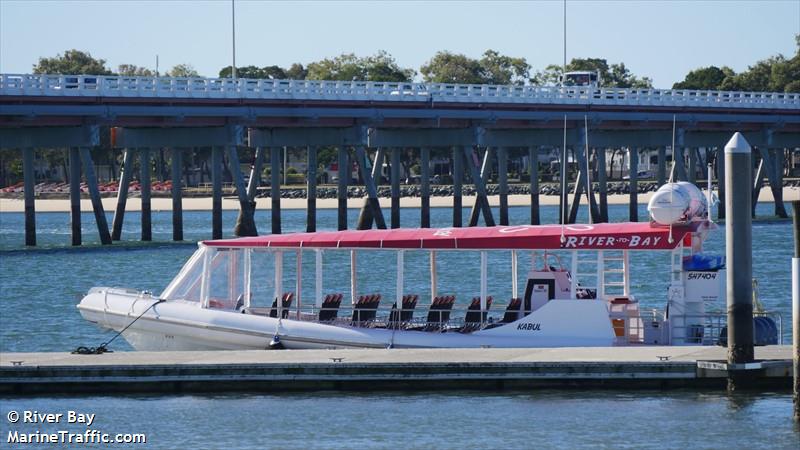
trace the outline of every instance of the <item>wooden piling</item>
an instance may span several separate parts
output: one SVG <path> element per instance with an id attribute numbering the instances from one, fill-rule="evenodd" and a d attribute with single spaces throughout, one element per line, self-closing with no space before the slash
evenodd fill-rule
<path id="1" fill-rule="evenodd" d="M 103 245 L 110 245 L 112 241 L 109 231 L 107 221 L 101 199 L 95 170 L 90 151 L 89 147 L 81 147 L 80 152 L 88 190 L 90 197 L 97 227 L 100 239 Z"/>
<path id="2" fill-rule="evenodd" d="M 174 147 L 171 150 L 171 173 L 172 185 L 171 189 L 172 205 L 172 209 L 173 241 L 183 241 L 183 225 L 182 202 L 182 149 Z"/>
<path id="3" fill-rule="evenodd" d="M 71 233 L 72 246 L 80 246 L 82 242 L 81 228 L 80 185 L 81 178 L 80 157 L 79 150 L 76 146 L 69 148 L 70 196 Z"/>
<path id="4" fill-rule="evenodd" d="M 598 189 L 598 195 L 600 222 L 607 223 L 609 219 L 608 216 L 608 193 L 606 165 L 606 149 L 602 148 L 597 151 L 598 177 L 597 175 Z"/>
<path id="5" fill-rule="evenodd" d="M 317 148 L 313 146 L 307 146 L 307 207 L 306 211 L 307 219 L 307 223 L 306 232 L 316 232 L 316 226 L 317 172 Z"/>
<path id="6" fill-rule="evenodd" d="M 401 148 L 393 147 L 391 150 L 391 207 L 391 228 L 393 229 L 400 228 L 400 152 Z"/>
<path id="7" fill-rule="evenodd" d="M 36 246 L 35 200 L 34 152 L 34 148 L 22 148 L 23 158 L 24 197 L 25 225 L 25 246 Z"/>
<path id="8" fill-rule="evenodd" d="M 638 222 L 638 172 L 639 150 L 638 148 L 629 148 L 629 220 L 632 222 Z"/>
<path id="9" fill-rule="evenodd" d="M 422 147 L 420 150 L 420 162 L 421 172 L 420 193 L 421 197 L 420 224 L 421 228 L 430 228 L 430 148 L 426 147 Z"/>
<path id="10" fill-rule="evenodd" d="M 529 178 L 530 196 L 530 225 L 539 225 L 540 223 L 539 175 L 538 166 L 538 147 L 532 146 L 528 148 L 529 167 L 528 172 L 530 179 Z"/>
<path id="11" fill-rule="evenodd" d="M 112 240 L 120 240 L 121 236 L 125 212 L 129 189 L 129 185 L 132 178 L 133 170 L 133 160 L 134 152 L 130 149 L 124 149 L 123 164 L 122 171 L 118 188 L 118 192 L 115 212 L 113 217 L 112 226 Z"/>
<path id="12" fill-rule="evenodd" d="M 463 166 L 463 150 L 458 146 L 453 146 L 453 187 L 453 227 L 462 227 L 462 204 L 463 182 L 463 175 L 464 171 Z"/>
<path id="13" fill-rule="evenodd" d="M 338 204 L 337 215 L 337 220 L 338 230 L 347 230 L 347 199 L 348 195 L 347 191 L 348 181 L 351 171 L 348 166 L 348 149 L 344 146 L 340 146 L 338 149 L 338 174 L 337 197 Z"/>
<path id="14" fill-rule="evenodd" d="M 222 148 L 218 146 L 212 146 L 211 168 L 212 188 L 212 239 L 221 239 L 223 235 L 222 228 Z"/>
<path id="15" fill-rule="evenodd" d="M 508 179 L 507 181 L 508 170 L 507 166 L 508 152 L 506 147 L 499 147 L 497 155 L 498 161 L 498 179 L 499 201 L 499 225 L 509 225 L 508 208 Z"/>
<path id="16" fill-rule="evenodd" d="M 280 178 L 282 162 L 281 159 L 281 147 L 274 146 L 270 148 L 270 188 L 271 210 L 271 214 L 272 234 L 281 234 L 281 191 Z"/>

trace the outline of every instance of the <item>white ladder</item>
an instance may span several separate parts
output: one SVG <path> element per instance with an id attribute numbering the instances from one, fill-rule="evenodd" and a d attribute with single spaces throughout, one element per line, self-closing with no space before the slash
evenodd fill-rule
<path id="1" fill-rule="evenodd" d="M 598 258 L 601 262 L 601 298 L 605 298 L 608 296 L 630 296 L 629 257 L 627 250 L 610 250 L 598 252 Z"/>

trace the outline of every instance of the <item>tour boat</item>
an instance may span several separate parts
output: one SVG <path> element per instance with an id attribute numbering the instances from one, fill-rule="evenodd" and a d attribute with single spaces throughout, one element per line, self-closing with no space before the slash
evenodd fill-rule
<path id="1" fill-rule="evenodd" d="M 160 296 L 129 289 L 100 287 L 91 289 L 77 306 L 84 319 L 119 332 L 136 350 L 182 350 L 346 348 L 533 347 L 644 345 L 705 345 L 725 343 L 724 314 L 707 313 L 705 304 L 716 303 L 721 311 L 725 304 L 725 271 L 723 258 L 703 253 L 703 241 L 717 227 L 708 220 L 707 202 L 698 188 L 688 183 L 669 183 L 655 193 L 648 206 L 650 222 L 462 228 L 323 231 L 204 241 Z M 633 252 L 667 252 L 670 264 L 663 272 L 669 285 L 663 298 L 648 300 L 665 302 L 664 312 L 641 308 L 639 300 L 631 290 L 630 257 Z M 446 252 L 472 252 L 480 273 L 480 288 L 469 301 L 439 290 L 439 263 Z M 377 251 L 386 256 L 387 266 L 394 266 L 385 285 L 396 285 L 391 299 L 377 293 L 359 292 L 358 254 Z M 512 296 L 506 301 L 495 302 L 489 290 L 488 256 L 491 251 L 509 254 L 507 275 Z M 422 252 L 430 281 L 429 292 L 406 292 L 404 257 L 410 252 Z M 350 286 L 329 285 L 322 262 L 338 252 L 337 264 L 349 264 Z M 779 336 L 774 320 L 766 316 L 760 322 L 770 344 Z M 520 252 L 529 252 L 530 268 L 518 270 Z M 289 276 L 283 256 L 292 253 L 295 263 Z M 518 272 L 525 275 L 519 284 Z"/>

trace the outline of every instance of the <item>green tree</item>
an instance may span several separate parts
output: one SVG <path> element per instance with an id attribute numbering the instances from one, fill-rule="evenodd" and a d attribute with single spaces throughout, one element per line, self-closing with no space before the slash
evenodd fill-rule
<path id="1" fill-rule="evenodd" d="M 266 78 L 263 73 L 262 69 L 258 67 L 250 65 L 252 66 L 237 67 L 237 77 L 241 78 L 256 79 Z M 227 66 L 219 71 L 219 78 L 230 78 L 231 76 L 232 66 Z"/>
<path id="2" fill-rule="evenodd" d="M 55 57 L 49 58 L 40 58 L 37 64 L 33 66 L 33 73 L 38 74 L 60 74 L 79 75 L 83 74 L 96 75 L 109 75 L 113 73 L 105 66 L 105 59 L 95 59 L 87 52 L 72 49 L 65 51 L 63 55 L 59 54 Z"/>
<path id="3" fill-rule="evenodd" d="M 420 72 L 426 82 L 445 83 L 482 84 L 484 80 L 482 76 L 482 68 L 479 61 L 468 57 L 462 54 L 454 54 L 447 51 L 439 51 L 425 64 L 420 67 Z"/>
<path id="4" fill-rule="evenodd" d="M 288 79 L 298 80 L 302 80 L 307 79 L 308 71 L 302 64 L 298 63 L 294 63 L 290 68 L 286 70 L 286 75 Z"/>
<path id="5" fill-rule="evenodd" d="M 312 80 L 334 80 L 385 81 L 410 81 L 415 73 L 413 69 L 401 68 L 396 62 L 393 57 L 384 51 L 380 51 L 376 55 L 363 58 L 358 57 L 354 54 L 343 54 L 332 59 L 328 58 L 308 64 L 306 78 Z"/>
<path id="6" fill-rule="evenodd" d="M 501 55 L 497 51 L 489 49 L 484 53 L 479 63 L 484 84 L 490 84 L 503 85 L 512 84 L 523 85 L 529 78 L 530 67 L 525 58 L 517 58 Z"/>
<path id="7" fill-rule="evenodd" d="M 800 43 L 800 35 L 796 35 L 797 50 L 793 58 L 789 59 L 780 54 L 757 62 L 741 73 L 726 78 L 720 85 L 720 90 L 741 91 L 784 92 L 800 92 Z"/>
<path id="8" fill-rule="evenodd" d="M 673 89 L 685 89 L 708 90 L 718 90 L 726 78 L 735 76 L 735 72 L 730 68 L 726 66 L 719 68 L 715 66 L 710 66 L 690 71 L 682 82 L 678 82 L 673 85 Z"/>
<path id="9" fill-rule="evenodd" d="M 167 74 L 168 76 L 173 77 L 198 77 L 199 75 L 192 65 L 188 64 L 178 64 L 173 67 Z"/>
<path id="10" fill-rule="evenodd" d="M 117 69 L 117 74 L 123 76 L 135 76 L 150 77 L 155 76 L 155 72 L 149 69 L 130 64 L 120 64 Z"/>

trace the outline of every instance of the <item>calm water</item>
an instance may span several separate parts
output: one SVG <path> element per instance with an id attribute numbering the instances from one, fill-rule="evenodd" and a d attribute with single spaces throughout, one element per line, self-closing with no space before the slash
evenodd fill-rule
<path id="1" fill-rule="evenodd" d="M 248 448 L 256 445 L 271 448 L 387 448 L 402 445 L 418 448 L 490 447 L 494 448 L 571 447 L 636 448 L 797 448 L 800 436 L 790 422 L 791 398 L 787 392 L 729 397 L 721 393 L 673 392 L 617 392 L 540 391 L 520 393 L 478 394 L 472 393 L 356 394 L 99 397 L 0 398 L 0 441 L 5 442 L 10 424 L 4 419 L 9 410 L 36 409 L 43 412 L 85 411 L 98 414 L 93 428 L 106 432 L 146 432 L 151 448 Z M 129 249 L 123 247 L 69 250 L 69 224 L 66 212 L 37 215 L 40 249 L 23 251 L 23 214 L 0 213 L 0 351 L 68 351 L 79 345 L 96 346 L 111 336 L 82 320 L 74 305 L 91 286 L 125 286 L 161 292 L 196 246 L 171 244 L 171 214 L 154 213 L 152 235 L 166 245 Z M 754 226 L 754 274 L 760 281 L 761 298 L 767 308 L 781 312 L 787 323 L 783 335 L 789 342 L 791 229 L 790 223 L 759 223 Z M 668 255 L 632 253 L 632 289 L 645 307 L 664 308 Z M 479 292 L 477 252 L 440 255 L 440 293 L 455 293 L 462 303 Z M 394 296 L 395 258 L 391 252 L 359 253 L 359 292 L 381 292 L 386 299 Z M 491 254 L 489 292 L 500 302 L 511 296 L 508 252 Z M 333 253 L 325 255 L 326 291 L 348 292 L 349 257 Z M 411 252 L 406 257 L 406 292 L 424 293 L 428 290 L 427 254 Z M 211 233 L 209 212 L 186 212 L 184 218 L 186 239 L 207 239 Z M 305 211 L 283 211 L 284 231 L 301 231 L 304 227 Z M 98 242 L 92 214 L 83 214 L 84 242 Z M 335 210 L 319 210 L 318 229 L 335 229 Z M 127 213 L 125 240 L 138 238 L 138 213 Z M 451 220 L 451 210 L 444 208 L 432 210 L 433 226 L 448 226 Z M 707 242 L 707 251 L 725 254 L 722 229 Z M 402 225 L 418 226 L 420 213 L 415 209 L 402 209 Z M 510 209 L 511 224 L 523 224 L 528 220 L 528 207 Z M 628 206 L 611 206 L 611 221 L 625 220 Z M 289 254 L 285 261 L 287 282 L 294 279 L 295 262 Z M 554 223 L 557 208 L 542 207 L 543 222 Z M 235 212 L 224 212 L 225 230 L 229 233 L 235 221 Z M 257 220 L 262 229 L 268 229 L 268 212 L 258 212 Z M 55 430 L 52 425 L 13 428 L 20 431 Z M 302 261 L 307 274 L 313 273 L 313 258 L 310 254 Z M 759 215 L 770 215 L 773 205 L 760 204 Z M 116 351 L 130 349 L 120 339 L 111 346 Z M 520 254 L 520 267 L 529 265 L 529 255 Z M 303 292 L 313 293 L 312 279 L 308 279 Z M 349 211 L 350 223 L 355 223 L 358 210 Z M 260 286 L 269 290 L 269 280 Z"/>

